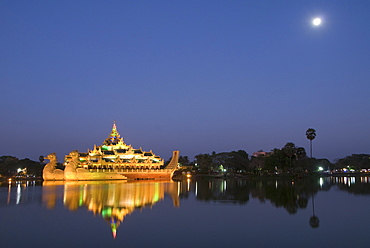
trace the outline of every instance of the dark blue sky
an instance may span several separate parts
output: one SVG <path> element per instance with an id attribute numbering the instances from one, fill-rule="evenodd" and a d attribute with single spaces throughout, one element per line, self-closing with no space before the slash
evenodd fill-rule
<path id="1" fill-rule="evenodd" d="M 75 149 L 84 152 L 95 144 L 100 145 L 109 134 L 113 121 L 117 121 L 118 130 L 128 144 L 150 150 L 167 159 L 176 148 L 191 158 L 197 154 L 245 149 L 249 154 L 261 149 L 266 151 L 282 147 L 290 141 L 309 150 L 309 144 L 304 132 L 311 127 L 317 130 L 313 153 L 314 157 L 334 159 L 344 157 L 353 153 L 370 153 L 370 1 L 274 1 L 36 1 L 0 1 L 0 104 L 1 121 L 0 154 L 34 159 L 55 151 L 61 163 L 68 152 Z M 315 27 L 310 23 L 316 15 L 323 19 L 322 26 Z"/>

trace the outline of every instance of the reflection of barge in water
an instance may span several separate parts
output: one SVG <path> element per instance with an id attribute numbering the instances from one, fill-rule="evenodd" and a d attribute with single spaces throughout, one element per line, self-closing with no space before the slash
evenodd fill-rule
<path id="1" fill-rule="evenodd" d="M 76 150 L 65 156 L 65 167 L 64 171 L 56 168 L 57 159 L 55 153 L 50 154 L 45 158 L 51 161 L 44 167 L 43 174 L 43 179 L 47 181 L 62 180 L 141 180 L 167 180 L 172 178 L 173 174 L 177 168 L 178 163 L 179 151 L 174 151 L 172 158 L 167 167 L 163 169 L 164 161 L 160 157 L 155 155 L 152 151 L 146 152 L 141 149 L 134 149 L 131 145 L 127 145 L 118 132 L 114 122 L 111 133 L 101 146 L 94 145 L 94 149 L 90 150 L 86 153 L 81 153 Z"/>
<path id="2" fill-rule="evenodd" d="M 117 229 L 127 216 L 136 210 L 154 206 L 158 202 L 163 200 L 166 194 L 172 198 L 173 206 L 180 207 L 179 195 L 179 183 L 171 181 L 137 181 L 133 182 L 115 181 L 109 181 L 77 181 L 63 182 L 47 181 L 43 182 L 43 188 L 42 201 L 45 206 L 50 209 L 54 209 L 58 201 L 63 201 L 64 206 L 71 211 L 75 211 L 80 208 L 85 208 L 90 211 L 95 215 L 103 217 L 109 224 L 114 238 L 116 238 Z"/>

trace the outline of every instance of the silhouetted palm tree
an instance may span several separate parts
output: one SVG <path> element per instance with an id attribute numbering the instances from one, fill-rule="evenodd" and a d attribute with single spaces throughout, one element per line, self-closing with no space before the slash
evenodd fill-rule
<path id="1" fill-rule="evenodd" d="M 312 159 L 312 140 L 315 139 L 316 135 L 316 130 L 312 128 L 309 128 L 306 132 L 307 139 L 311 140 L 310 141 L 310 155 Z"/>

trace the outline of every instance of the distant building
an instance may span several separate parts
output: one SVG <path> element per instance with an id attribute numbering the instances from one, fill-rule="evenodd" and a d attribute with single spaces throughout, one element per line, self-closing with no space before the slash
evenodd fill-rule
<path id="1" fill-rule="evenodd" d="M 255 157 L 263 156 L 268 157 L 273 153 L 271 152 L 267 152 L 260 150 L 262 151 L 254 152 L 252 156 Z"/>

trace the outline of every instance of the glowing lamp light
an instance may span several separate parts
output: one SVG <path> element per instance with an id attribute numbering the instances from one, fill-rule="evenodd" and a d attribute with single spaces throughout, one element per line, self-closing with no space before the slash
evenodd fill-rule
<path id="1" fill-rule="evenodd" d="M 320 171 L 323 171 L 323 167 L 318 167 L 319 172 Z"/>

